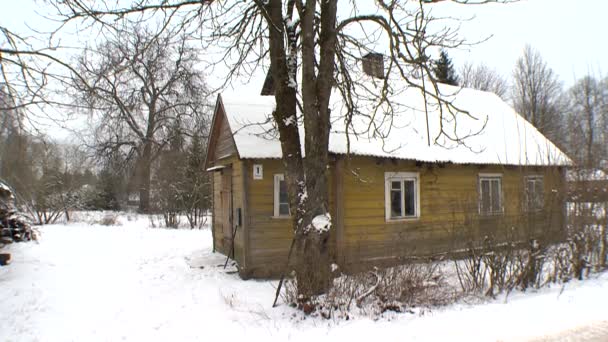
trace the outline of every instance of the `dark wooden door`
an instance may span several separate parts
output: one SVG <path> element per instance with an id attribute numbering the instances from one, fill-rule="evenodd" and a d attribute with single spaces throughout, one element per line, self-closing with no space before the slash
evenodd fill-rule
<path id="1" fill-rule="evenodd" d="M 232 220 L 233 222 L 232 213 L 233 204 L 232 185 L 232 169 L 228 167 L 222 171 L 222 186 L 221 195 L 222 209 L 221 222 L 223 239 L 222 237 L 223 251 L 225 254 L 230 253 L 232 244 Z"/>

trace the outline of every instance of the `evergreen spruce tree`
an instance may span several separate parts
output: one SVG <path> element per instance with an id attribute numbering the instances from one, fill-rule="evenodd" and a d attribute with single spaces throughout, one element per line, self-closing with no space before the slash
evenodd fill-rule
<path id="1" fill-rule="evenodd" d="M 190 144 L 186 152 L 187 161 L 185 177 L 185 181 L 189 191 L 185 193 L 184 203 L 188 204 L 186 214 L 190 224 L 191 228 L 200 227 L 204 220 L 204 215 L 211 205 L 210 184 L 209 175 L 204 170 L 204 162 L 206 153 L 202 135 L 197 132 L 193 136 Z"/>
<path id="2" fill-rule="evenodd" d="M 151 192 L 151 201 L 152 207 L 159 210 L 163 215 L 165 221 L 166 227 L 177 228 L 179 224 L 179 215 L 183 210 L 183 200 L 184 187 L 185 155 L 184 151 L 185 139 L 180 121 L 176 120 L 169 128 L 168 146 L 160 153 L 153 177 L 153 188 Z"/>
<path id="3" fill-rule="evenodd" d="M 433 71 L 435 75 L 436 80 L 439 82 L 456 86 L 460 85 L 459 84 L 459 80 L 451 60 L 448 55 L 446 51 L 442 49 L 438 60 L 433 61 Z"/>
<path id="4" fill-rule="evenodd" d="M 119 197 L 119 193 L 121 186 L 121 177 L 116 173 L 114 169 L 109 166 L 105 166 L 98 175 L 97 190 L 97 197 L 88 203 L 86 203 L 86 207 L 91 209 L 112 210 L 120 210 L 121 208 Z"/>
<path id="5" fill-rule="evenodd" d="M 90 209 L 113 210 L 119 210 L 124 209 L 123 204 L 127 202 L 128 195 L 127 192 L 127 180 L 125 167 L 128 162 L 118 152 L 104 157 L 102 168 L 97 177 L 93 176 L 95 187 L 96 196 L 90 198 L 86 201 L 85 206 Z M 91 178 L 91 175 L 86 176 Z"/>

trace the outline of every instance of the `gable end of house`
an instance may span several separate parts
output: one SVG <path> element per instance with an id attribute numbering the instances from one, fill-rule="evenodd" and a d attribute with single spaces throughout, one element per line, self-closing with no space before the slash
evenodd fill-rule
<path id="1" fill-rule="evenodd" d="M 227 119 L 225 110 L 222 102 L 221 95 L 218 95 L 214 111 L 210 133 L 208 141 L 208 149 L 205 164 L 205 169 L 207 170 L 216 166 L 219 161 L 238 154 L 238 150 L 235 143 L 231 128 Z"/>

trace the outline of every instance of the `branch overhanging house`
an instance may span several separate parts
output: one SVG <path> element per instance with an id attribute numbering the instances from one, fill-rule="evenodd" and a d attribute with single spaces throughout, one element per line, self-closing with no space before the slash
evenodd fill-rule
<path id="1" fill-rule="evenodd" d="M 345 102 L 337 89 L 332 96 L 332 123 L 329 143 L 330 163 L 327 168 L 332 226 L 330 235 L 333 261 L 344 269 L 354 270 L 371 265 L 392 265 L 413 258 L 439 256 L 481 246 L 488 241 L 528 241 L 532 239 L 555 240 L 564 233 L 565 170 L 572 162 L 564 153 L 494 93 L 439 84 L 436 90 L 421 91 L 417 83 L 409 83 L 392 77 L 373 77 L 374 73 L 361 73 L 355 83 L 353 102 Z M 275 96 L 250 96 L 221 94 L 217 98 L 208 146 L 206 170 L 213 173 L 213 227 L 214 249 L 234 258 L 242 277 L 275 277 L 283 271 L 293 233 L 280 144 L 271 116 L 275 106 Z M 298 125 L 298 117 L 288 123 Z M 385 89 L 384 82 L 392 85 Z M 304 129 L 300 123 L 301 137 Z"/>

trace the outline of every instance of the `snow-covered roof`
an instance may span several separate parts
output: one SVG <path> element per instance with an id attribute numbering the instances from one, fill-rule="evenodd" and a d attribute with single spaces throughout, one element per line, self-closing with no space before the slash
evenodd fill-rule
<path id="1" fill-rule="evenodd" d="M 277 133 L 272 128 L 271 114 L 275 107 L 275 100 L 273 96 L 248 96 L 226 95 L 222 94 L 221 99 L 240 158 L 281 158 L 281 148 Z"/>
<path id="2" fill-rule="evenodd" d="M 453 105 L 440 104 L 431 94 L 426 95 L 417 87 L 405 86 L 401 89 L 391 89 L 389 94 L 390 104 L 378 104 L 378 99 L 371 96 L 376 88 L 379 93 L 381 87 L 369 78 L 360 83 L 363 90 L 353 105 L 356 109 L 346 134 L 345 114 L 348 108 L 337 91 L 331 96 L 332 124 L 329 145 L 329 153 L 372 156 L 433 162 L 448 162 L 464 164 L 547 165 L 571 165 L 571 160 L 535 128 L 495 94 L 472 89 L 455 87 L 440 84 L 438 89 L 441 97 Z M 271 114 L 275 107 L 274 96 L 248 96 L 223 94 L 221 98 L 240 158 L 281 158 L 281 149 L 277 132 L 273 128 Z"/>

